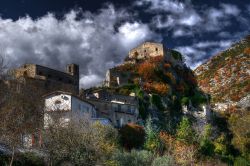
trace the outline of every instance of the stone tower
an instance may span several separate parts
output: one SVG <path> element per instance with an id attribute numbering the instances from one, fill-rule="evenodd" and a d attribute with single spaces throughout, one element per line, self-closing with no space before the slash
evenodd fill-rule
<path id="1" fill-rule="evenodd" d="M 79 92 L 79 66 L 76 64 L 68 64 L 66 68 L 66 72 L 71 75 L 76 79 L 74 80 L 78 82 L 78 87 L 77 88 Z"/>
<path id="2" fill-rule="evenodd" d="M 67 73 L 73 76 L 79 76 L 79 66 L 75 64 L 68 64 L 66 70 Z"/>

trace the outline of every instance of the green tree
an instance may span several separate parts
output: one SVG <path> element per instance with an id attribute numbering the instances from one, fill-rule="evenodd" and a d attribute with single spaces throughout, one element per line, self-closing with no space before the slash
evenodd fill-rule
<path id="1" fill-rule="evenodd" d="M 191 123 L 187 117 L 183 117 L 177 129 L 177 131 L 176 135 L 177 139 L 183 142 L 190 144 L 194 142 L 195 140 L 195 133 L 193 129 L 192 128 L 192 127 Z"/>
<path id="2" fill-rule="evenodd" d="M 204 133 L 201 138 L 200 143 L 200 149 L 201 153 L 205 155 L 212 156 L 214 153 L 214 148 L 215 148 L 213 143 L 211 139 L 212 127 L 209 123 L 208 125 L 206 125 L 204 129 Z"/>
<path id="3" fill-rule="evenodd" d="M 153 125 L 151 117 L 149 117 L 146 122 L 145 128 L 146 138 L 145 143 L 144 145 L 146 149 L 156 153 L 161 151 L 163 146 L 162 147 L 161 141 L 159 137 L 159 133 L 157 129 Z"/>

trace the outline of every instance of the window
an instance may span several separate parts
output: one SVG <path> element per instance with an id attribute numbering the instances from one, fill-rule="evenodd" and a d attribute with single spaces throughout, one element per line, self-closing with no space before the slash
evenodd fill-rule
<path id="1" fill-rule="evenodd" d="M 148 51 L 144 50 L 145 53 Z"/>
<path id="2" fill-rule="evenodd" d="M 128 112 L 132 112 L 131 107 L 132 106 L 128 106 Z"/>
<path id="3" fill-rule="evenodd" d="M 158 48 L 156 46 L 155 51 L 158 51 Z"/>
<path id="4" fill-rule="evenodd" d="M 44 74 L 40 71 L 39 70 L 38 75 L 42 75 Z"/>
<path id="5" fill-rule="evenodd" d="M 118 111 L 121 111 L 121 105 L 118 105 Z"/>
<path id="6" fill-rule="evenodd" d="M 71 67 L 69 67 L 69 71 L 71 74 L 72 69 L 71 71 Z"/>

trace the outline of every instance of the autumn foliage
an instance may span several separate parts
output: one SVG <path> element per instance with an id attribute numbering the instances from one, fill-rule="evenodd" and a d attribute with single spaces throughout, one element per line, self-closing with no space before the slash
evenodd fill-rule
<path id="1" fill-rule="evenodd" d="M 155 64 L 147 62 L 143 62 L 145 63 L 140 64 L 138 68 L 138 74 L 142 76 L 143 79 L 147 80 L 151 80 L 153 78 L 156 67 Z"/>
<path id="2" fill-rule="evenodd" d="M 171 72 L 166 72 L 165 75 L 170 81 L 171 79 L 171 83 L 175 84 L 176 82 L 176 80 L 174 76 Z"/>
<path id="3" fill-rule="evenodd" d="M 160 64 L 162 61 L 163 63 L 163 58 L 165 57 L 162 56 L 155 56 L 157 57 L 152 57 L 149 59 L 149 63 Z"/>
<path id="4" fill-rule="evenodd" d="M 130 150 L 133 148 L 137 148 L 141 147 L 144 143 L 145 132 L 142 126 L 136 125 L 138 124 L 129 123 L 121 128 L 119 132 L 120 134 L 120 141 L 122 145 L 123 146 L 127 149 Z"/>
<path id="5" fill-rule="evenodd" d="M 244 54 L 250 55 L 250 47 L 247 47 L 246 49 L 245 47 Z"/>
<path id="6" fill-rule="evenodd" d="M 158 82 L 155 82 L 151 83 L 145 83 L 144 86 L 144 90 L 151 92 L 154 92 L 161 95 L 167 95 L 169 93 L 170 89 L 169 85 L 167 84 L 162 83 Z"/>
<path id="7" fill-rule="evenodd" d="M 169 63 L 165 63 L 164 66 L 165 69 L 167 69 L 171 68 L 171 64 Z"/>

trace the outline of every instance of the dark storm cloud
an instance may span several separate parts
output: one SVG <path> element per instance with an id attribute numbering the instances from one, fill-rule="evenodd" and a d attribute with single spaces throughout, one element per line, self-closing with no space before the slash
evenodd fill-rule
<path id="1" fill-rule="evenodd" d="M 140 8 L 144 8 L 146 12 L 153 15 L 150 24 L 154 27 L 164 32 L 163 34 L 168 34 L 163 37 L 169 39 L 170 44 L 172 42 L 179 41 L 174 45 L 174 49 L 179 50 L 185 57 L 187 65 L 194 68 L 205 61 L 213 55 L 229 47 L 234 42 L 242 38 L 249 33 L 249 19 L 246 15 L 246 11 L 250 9 L 247 5 L 241 9 L 235 2 L 234 4 L 221 1 L 215 6 L 208 3 L 204 3 L 198 6 L 193 2 L 189 0 L 185 1 L 169 0 L 138 0 L 133 4 Z"/>
<path id="2" fill-rule="evenodd" d="M 107 69 L 122 62 L 129 50 L 136 45 L 148 39 L 157 38 L 157 35 L 149 29 L 148 25 L 135 21 L 126 22 L 125 20 L 121 25 L 120 21 L 130 18 L 130 14 L 125 10 L 121 10 L 117 11 L 111 4 L 106 8 L 102 9 L 96 14 L 88 12 L 83 13 L 73 10 L 65 15 L 63 20 L 57 20 L 53 14 L 49 14 L 40 18 L 35 20 L 29 17 L 21 18 L 15 21 L 8 19 L 4 19 L 0 18 L 0 36 L 2 40 L 0 46 L 3 53 L 9 62 L 10 66 L 15 67 L 24 63 L 36 63 L 63 70 L 67 63 L 76 63 L 80 65 L 81 73 L 81 85 L 85 87 L 101 82 Z M 82 17 L 77 19 L 78 14 L 82 14 Z M 115 28 L 118 23 L 120 25 L 115 29 Z"/>

